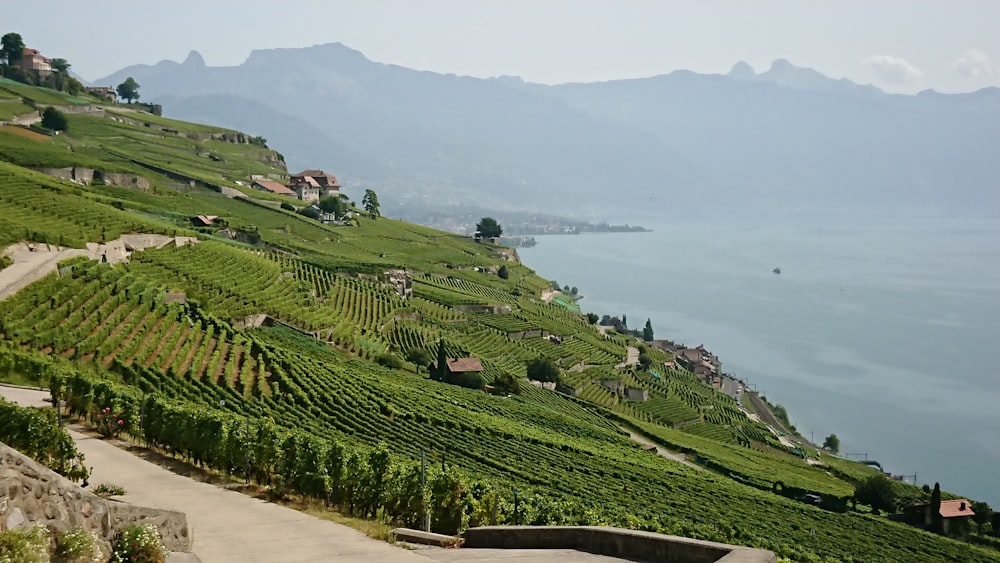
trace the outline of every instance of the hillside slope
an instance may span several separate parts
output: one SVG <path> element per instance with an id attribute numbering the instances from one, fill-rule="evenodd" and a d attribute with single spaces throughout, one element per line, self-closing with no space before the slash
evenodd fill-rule
<path id="1" fill-rule="evenodd" d="M 227 131 L 141 114 L 104 113 L 71 116 L 68 134 L 39 140 L 0 130 L 0 245 L 21 241 L 80 247 L 136 231 L 198 236 L 199 243 L 133 252 L 126 263 L 106 264 L 77 257 L 0 304 L 0 375 L 67 381 L 67 400 L 84 411 L 110 401 L 129 409 L 131 426 L 160 413 L 175 412 L 174 425 L 199 424 L 179 434 L 168 427 L 138 428 L 175 451 L 237 475 L 264 458 L 244 454 L 252 419 L 258 431 L 298 433 L 283 444 L 282 459 L 332 459 L 338 442 L 367 453 L 380 443 L 395 461 L 427 456 L 453 478 L 445 496 L 469 502 L 455 514 L 436 508 L 436 529 L 482 521 L 473 508 L 494 498 L 501 522 L 611 524 L 767 548 L 794 560 L 925 560 L 998 560 L 996 554 L 848 508 L 854 482 L 872 473 L 856 464 L 816 467 L 785 450 L 767 429 L 744 416 L 733 401 L 681 371 L 663 371 L 658 378 L 630 369 L 616 369 L 631 343 L 623 335 L 603 336 L 578 313 L 539 299 L 547 284 L 505 248 L 390 219 L 359 216 L 352 225 L 327 225 L 278 207 L 297 202 L 245 189 L 250 174 L 282 174 L 281 160 L 260 141 Z M 487 384 L 508 373 L 521 383 L 522 394 L 490 394 L 430 379 L 423 368 L 405 361 L 415 349 L 435 355 L 441 342 L 450 357 L 479 357 Z M 24 168 L 75 166 L 137 174 L 150 183 L 148 189 L 69 183 Z M 581 396 L 540 389 L 525 381 L 525 360 L 549 356 L 562 368 L 566 384 Z M 622 427 L 636 428 L 661 445 L 688 452 L 706 471 L 643 451 Z M 615 377 L 648 390 L 658 406 L 640 409 L 596 384 Z M 323 470 L 317 481 L 297 474 L 281 484 L 328 500 L 342 475 Z M 814 491 L 828 499 L 827 511 L 774 493 Z M 228 227 L 191 228 L 191 215 L 218 215 Z M 698 422 L 681 430 L 665 425 L 694 416 Z M 255 479 L 271 483 L 271 475 L 255 464 Z M 519 508 L 514 512 L 512 490 L 519 490 Z M 670 357 L 652 350 L 657 364 Z M 271 471 L 284 475 L 280 459 Z"/>

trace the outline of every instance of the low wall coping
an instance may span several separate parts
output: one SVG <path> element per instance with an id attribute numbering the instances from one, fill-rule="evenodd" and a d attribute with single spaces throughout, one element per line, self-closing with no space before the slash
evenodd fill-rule
<path id="1" fill-rule="evenodd" d="M 771 551 L 636 530 L 596 526 L 489 526 L 467 529 L 464 535 L 464 548 L 544 549 L 570 549 L 636 561 L 652 561 L 670 563 L 776 563 L 776 555 Z"/>

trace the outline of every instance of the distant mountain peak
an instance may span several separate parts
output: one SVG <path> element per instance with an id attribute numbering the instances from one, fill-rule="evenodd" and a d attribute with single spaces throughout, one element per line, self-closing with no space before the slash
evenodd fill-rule
<path id="1" fill-rule="evenodd" d="M 338 42 L 319 44 L 308 47 L 294 48 L 256 49 L 252 51 L 244 64 L 249 65 L 258 64 L 287 63 L 291 58 L 309 64 L 316 64 L 331 65 L 329 63 L 362 65 L 372 62 L 360 51 L 351 48 Z"/>
<path id="2" fill-rule="evenodd" d="M 734 64 L 728 75 L 729 77 L 737 79 L 751 79 L 756 75 L 752 66 L 748 63 L 744 61 L 739 61 Z"/>
<path id="3" fill-rule="evenodd" d="M 193 66 L 202 67 L 206 66 L 203 56 L 196 50 L 192 50 L 185 59 L 182 64 L 185 66 Z"/>
<path id="4" fill-rule="evenodd" d="M 769 72 L 774 72 L 785 71 L 795 69 L 801 69 L 801 67 L 797 67 L 787 60 L 788 59 L 780 58 L 773 61 L 770 67 Z"/>

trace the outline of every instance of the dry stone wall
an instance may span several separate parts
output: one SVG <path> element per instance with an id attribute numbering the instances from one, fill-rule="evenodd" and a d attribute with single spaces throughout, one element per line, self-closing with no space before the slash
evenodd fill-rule
<path id="1" fill-rule="evenodd" d="M 190 551 L 193 540 L 185 513 L 141 507 L 102 498 L 80 487 L 3 443 L 0 443 L 0 531 L 21 528 L 37 522 L 54 529 L 62 531 L 80 528 L 97 533 L 105 542 L 110 542 L 118 530 L 135 523 L 151 523 L 156 525 L 166 548 L 171 551 Z"/>

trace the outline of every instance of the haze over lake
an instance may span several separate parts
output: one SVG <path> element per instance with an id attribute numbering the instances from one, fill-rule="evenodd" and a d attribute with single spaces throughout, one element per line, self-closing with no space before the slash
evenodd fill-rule
<path id="1" fill-rule="evenodd" d="M 840 436 L 842 453 L 866 453 L 893 474 L 917 475 L 918 483 L 939 481 L 946 490 L 1000 506 L 1000 451 L 996 448 L 1000 427 L 1000 380 L 997 376 L 1000 336 L 1000 218 L 875 221 L 726 225 L 705 222 L 650 225 L 652 233 L 538 237 L 539 246 L 518 250 L 523 261 L 544 277 L 580 288 L 582 310 L 628 317 L 630 327 L 640 327 L 651 317 L 656 337 L 696 345 L 701 343 L 722 358 L 724 370 L 748 380 L 771 401 L 786 406 L 793 423 L 807 439 L 812 431 L 817 442 L 832 432 Z"/>

